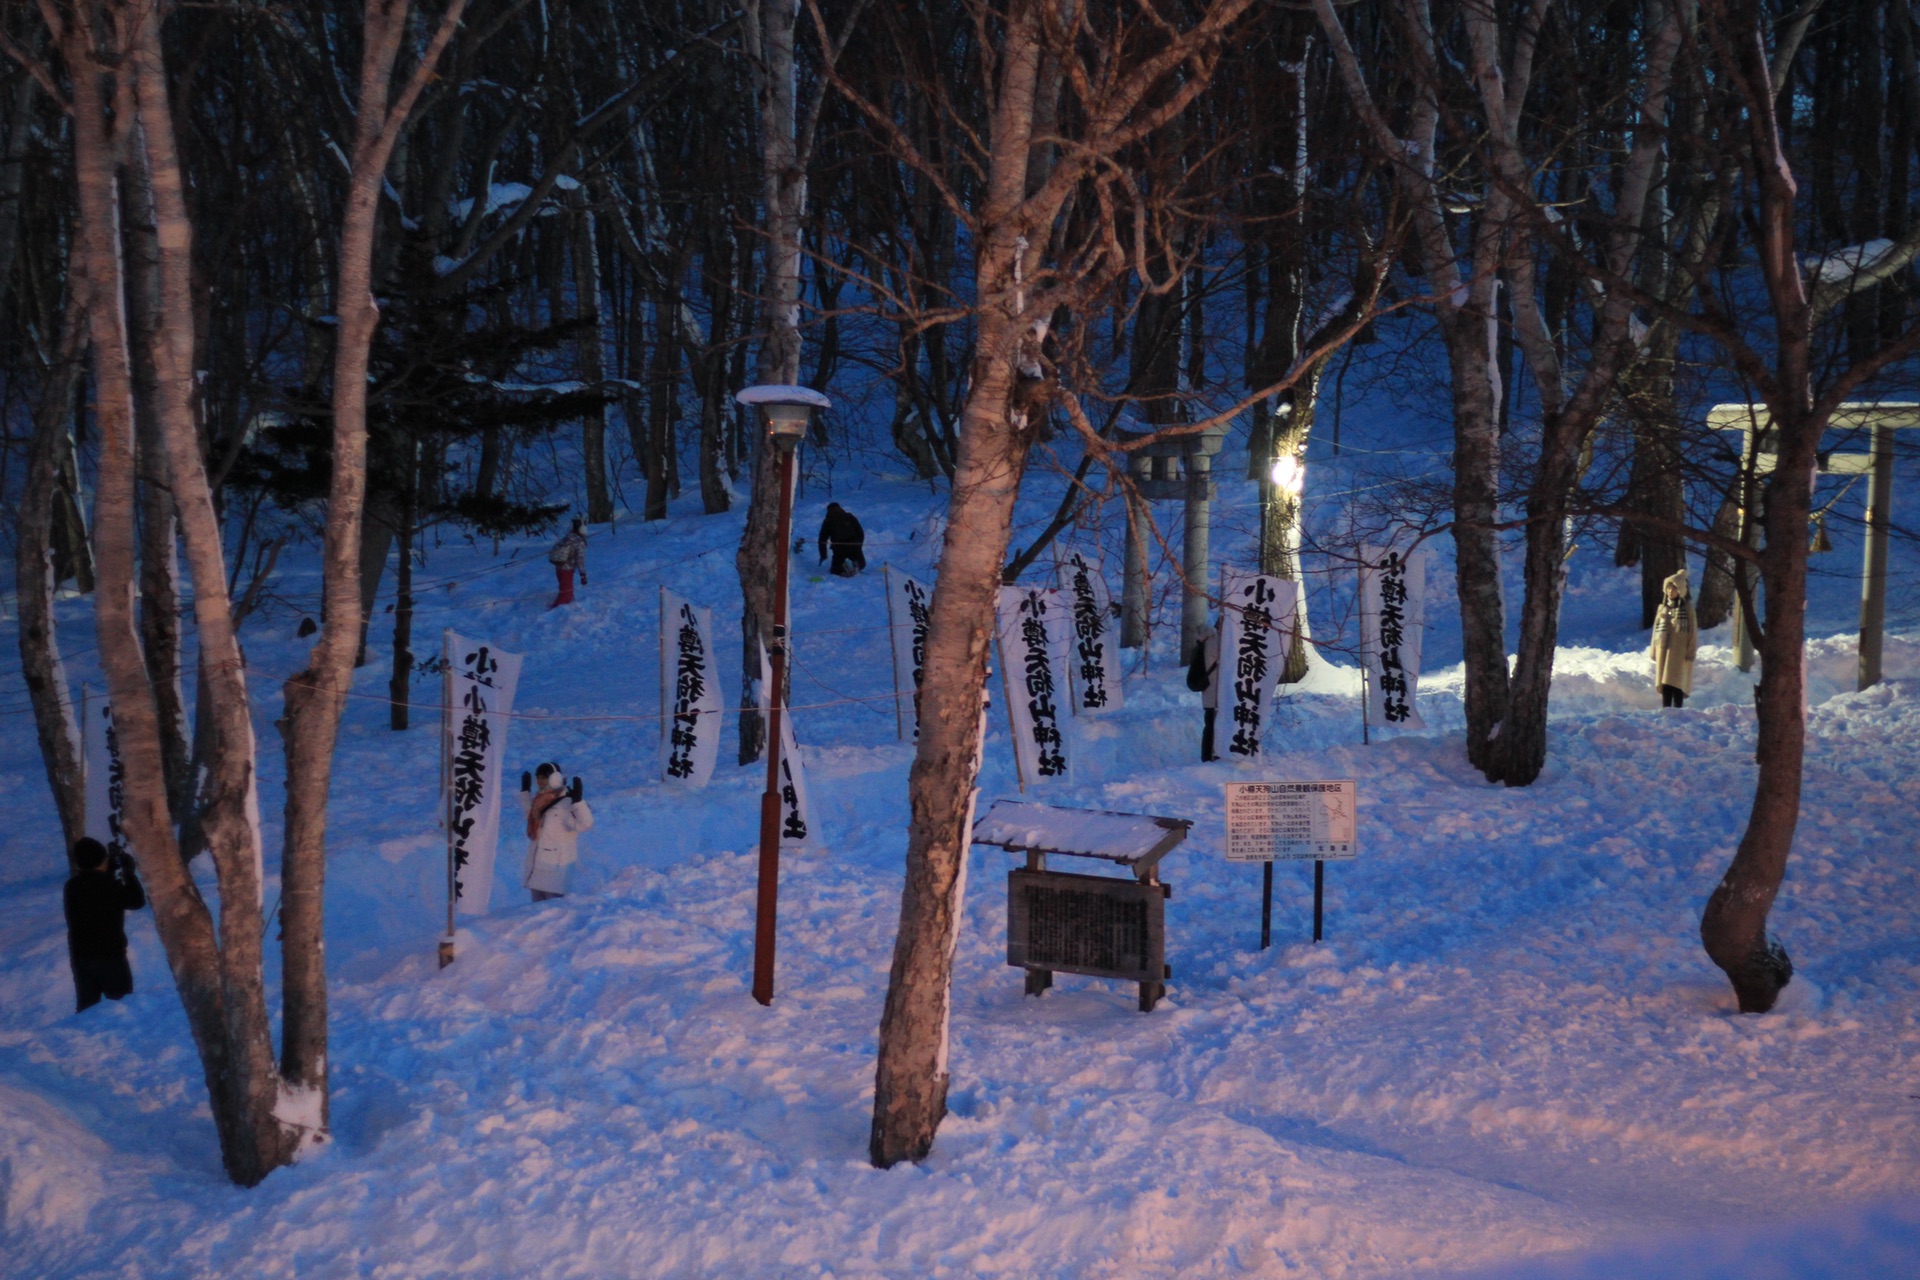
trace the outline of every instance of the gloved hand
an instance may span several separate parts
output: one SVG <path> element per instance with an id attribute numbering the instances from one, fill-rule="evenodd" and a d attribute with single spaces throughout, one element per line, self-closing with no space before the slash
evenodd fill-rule
<path id="1" fill-rule="evenodd" d="M 532 776 L 530 772 L 523 771 L 522 775 L 520 788 L 522 792 L 530 792 L 532 789 Z"/>
<path id="2" fill-rule="evenodd" d="M 577 803 L 583 799 L 584 793 L 584 786 L 582 780 L 578 775 L 572 779 L 569 795 L 572 802 Z"/>

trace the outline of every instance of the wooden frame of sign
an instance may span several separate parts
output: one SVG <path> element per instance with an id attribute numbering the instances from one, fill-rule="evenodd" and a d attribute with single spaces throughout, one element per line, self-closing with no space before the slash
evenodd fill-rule
<path id="1" fill-rule="evenodd" d="M 1108 811 L 1081 810 L 1002 800 L 974 825 L 973 840 L 1025 855 L 1026 866 L 1010 870 L 1008 880 L 1008 965 L 1025 969 L 1025 993 L 1038 996 L 1050 987 L 1055 970 L 1139 983 L 1139 1010 L 1149 1013 L 1163 995 L 1172 972 L 1165 959 L 1164 907 L 1172 889 L 1157 878 L 1159 860 L 1186 838 L 1191 820 Z M 1133 872 L 1133 879 L 1049 871 L 1045 861 L 1050 854 L 1091 858 L 1115 863 Z"/>

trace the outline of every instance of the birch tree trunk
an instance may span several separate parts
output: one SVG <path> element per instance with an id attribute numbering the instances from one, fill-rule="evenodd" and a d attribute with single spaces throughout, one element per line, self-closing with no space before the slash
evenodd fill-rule
<path id="1" fill-rule="evenodd" d="M 1104 298 L 1135 262 L 1123 252 L 1055 274 L 1047 247 L 1082 183 L 1095 173 L 1121 181 L 1115 157 L 1133 151 L 1184 113 L 1211 81 L 1218 52 L 1251 0 L 1219 0 L 1196 11 L 1189 26 L 1177 29 L 1149 16 L 1138 25 L 1104 12 L 1099 25 L 1060 0 L 1012 0 L 995 13 L 1003 30 L 986 132 L 984 191 L 969 226 L 975 261 L 976 339 L 930 616 L 918 743 L 909 778 L 910 821 L 900 919 L 879 1039 L 870 1158 L 879 1167 L 926 1156 L 946 1112 L 952 962 L 960 924 L 984 719 L 982 699 L 1014 507 L 1031 442 L 1046 426 L 1055 388 L 1046 345 L 1050 332 L 1092 298 Z M 1079 112 L 1070 146 L 1039 128 L 1040 119 L 1068 119 L 1067 103 L 1040 102 L 1043 92 L 1074 92 Z M 1046 54 L 1080 61 L 1057 80 L 1041 73 Z M 1100 448 L 1101 438 L 1081 426 L 1088 448 Z"/>
<path id="2" fill-rule="evenodd" d="M 1308 63 L 1315 28 L 1311 16 L 1297 11 L 1284 15 L 1278 37 L 1284 54 L 1277 68 L 1291 83 L 1293 154 L 1285 176 L 1288 204 L 1269 230 L 1268 289 L 1265 329 L 1250 381 L 1257 386 L 1276 382 L 1293 370 L 1311 336 L 1305 332 L 1309 250 L 1307 208 L 1309 148 Z M 1302 372 L 1293 385 L 1287 413 L 1256 425 L 1256 438 L 1265 445 L 1252 461 L 1260 502 L 1259 572 L 1304 582 L 1300 557 L 1302 501 L 1274 484 L 1271 466 L 1282 455 L 1304 458 L 1315 417 L 1325 358 Z M 1303 597 L 1279 683 L 1296 683 L 1306 677 L 1311 637 Z"/>
<path id="3" fill-rule="evenodd" d="M 19 613 L 18 646 L 41 754 L 68 852 L 86 832 L 82 747 L 58 640 L 53 606 L 55 591 L 51 538 L 55 492 L 64 454 L 73 447 L 68 425 L 84 363 L 85 303 L 77 261 L 72 268 L 60 340 L 35 410 L 17 513 L 15 545 L 15 579 Z"/>
<path id="4" fill-rule="evenodd" d="M 1775 416 L 1781 451 L 1766 490 L 1766 547 L 1761 551 L 1759 576 L 1764 592 L 1764 629 L 1756 642 L 1762 677 L 1756 689 L 1757 777 L 1747 825 L 1731 863 L 1704 908 L 1699 932 L 1708 957 L 1727 974 L 1742 1013 L 1768 1012 L 1794 973 L 1787 949 L 1767 932 L 1768 916 L 1782 884 L 1797 825 L 1804 768 L 1807 696 L 1804 663 L 1808 537 L 1814 463 L 1822 428 L 1803 411 L 1796 421 Z"/>
<path id="5" fill-rule="evenodd" d="M 123 817 L 201 1061 L 226 1171 L 236 1182 L 252 1186 L 285 1161 L 291 1147 L 273 1114 L 278 1092 L 261 981 L 258 847 L 245 820 L 252 779 L 251 739 L 242 684 L 237 734 L 231 701 L 221 707 L 219 750 L 208 766 L 209 823 L 224 908 L 217 923 L 179 858 L 167 798 L 158 717 L 134 618 L 135 530 L 134 392 L 124 300 L 121 220 L 115 169 L 120 142 L 108 125 L 108 101 L 122 130 L 136 128 L 134 84 L 156 72 L 157 15 L 140 3 L 121 3 L 107 10 L 96 33 L 91 6 L 45 10 L 72 78 L 76 185 L 90 337 L 93 345 L 99 448 L 94 534 L 100 575 L 95 612 L 101 662 L 113 703 L 125 782 Z M 159 344 L 162 395 L 171 395 L 175 412 L 161 414 L 196 573 L 196 618 L 211 649 L 206 680 L 230 695 L 241 679 L 231 627 L 222 627 L 226 598 L 219 544 L 190 415 L 181 423 L 181 346 L 192 345 L 191 309 L 178 316 L 187 329 Z M 169 305 L 178 297 L 189 240 L 171 148 L 171 122 L 162 108 L 160 125 L 142 118 L 161 217 L 158 234 Z M 115 41 L 97 49 L 96 34 Z"/>
<path id="6" fill-rule="evenodd" d="M 731 509 L 727 437 L 733 405 L 727 386 L 727 346 L 734 334 L 741 256 L 734 228 L 722 209 L 715 211 L 707 237 L 705 269 L 708 327 L 703 341 L 690 321 L 683 326 L 689 348 L 689 363 L 701 405 L 697 475 L 705 514 L 718 514 Z"/>
<path id="7" fill-rule="evenodd" d="M 1523 599 L 1519 639 L 1503 733 L 1484 768 L 1490 780 L 1521 787 L 1536 781 L 1546 761 L 1549 700 L 1568 553 L 1569 504 L 1580 482 L 1583 454 L 1633 352 L 1629 331 L 1633 305 L 1621 284 L 1605 291 L 1595 309 L 1590 355 L 1571 389 L 1536 295 L 1535 246 L 1531 234 L 1516 234 L 1508 256 L 1515 339 L 1525 352 L 1541 409 L 1541 443 L 1527 497 Z M 1631 145 L 1615 180 L 1609 232 L 1602 242 L 1603 262 L 1612 282 L 1625 282 L 1648 247 L 1643 222 L 1665 137 L 1671 75 L 1690 20 L 1691 0 L 1655 1 L 1644 10 L 1643 59 L 1634 86 L 1640 93 Z M 1531 188 L 1518 120 L 1525 107 L 1526 72 L 1502 75 L 1501 50 L 1511 46 L 1515 64 L 1529 65 L 1537 26 L 1522 23 L 1509 42 L 1488 9 L 1474 9 L 1468 16 L 1475 79 L 1480 88 L 1492 167 L 1506 196 L 1501 213 L 1515 216 Z"/>
<path id="8" fill-rule="evenodd" d="M 678 311 L 678 301 L 670 285 L 669 291 L 656 299 L 655 309 L 658 319 L 648 379 L 650 390 L 647 408 L 647 432 L 648 448 L 645 471 L 644 519 L 663 520 L 668 517 L 673 448 L 672 426 L 677 409 L 677 382 L 679 363 L 677 325 L 672 321 Z"/>
<path id="9" fill-rule="evenodd" d="M 339 721 L 364 632 L 360 575 L 361 537 L 367 486 L 367 389 L 371 347 L 379 315 L 373 292 L 379 209 L 388 164 L 403 125 L 461 20 L 466 0 L 451 0 L 418 64 L 397 96 L 389 96 L 397 55 L 408 31 L 409 0 L 365 0 L 351 173 L 342 220 L 335 295 L 339 321 L 332 377 L 332 466 L 323 549 L 324 621 L 306 669 L 285 682 L 283 731 L 288 777 L 282 862 L 283 1072 L 291 1086 L 319 1096 L 321 1137 L 328 1126 L 327 1005 L 323 919 L 327 798 Z"/>
<path id="10" fill-rule="evenodd" d="M 1030 443 L 1026 422 L 1015 420 L 1011 403 L 1023 328 L 1015 277 L 1026 242 L 1015 219 L 1024 194 L 1041 50 L 1038 5 L 1027 2 L 1009 15 L 992 126 L 992 165 L 975 278 L 981 305 L 973 369 L 929 619 L 918 740 L 909 779 L 910 824 L 900 919 L 879 1038 L 870 1158 L 878 1168 L 926 1157 L 945 1112 L 948 1073 L 951 967 L 960 923 L 984 720 L 982 696 L 1012 515 Z"/>
<path id="11" fill-rule="evenodd" d="M 193 832 L 198 826 L 192 818 L 191 736 L 184 702 L 177 524 L 172 487 L 168 480 L 164 438 L 154 407 L 158 397 L 157 374 L 151 356 L 162 322 L 159 274 L 159 252 L 150 185 L 144 158 L 136 147 L 123 159 L 121 188 L 125 222 L 126 293 L 135 394 L 136 492 L 139 511 L 140 632 L 159 719 L 169 802 L 176 823 Z M 182 845 L 189 861 L 198 848 L 197 840 Z"/>
<path id="12" fill-rule="evenodd" d="M 1484 771 L 1497 756 L 1497 739 L 1507 716 L 1510 689 L 1505 644 L 1505 615 L 1498 542 L 1499 390 L 1494 380 L 1489 338 L 1488 312 L 1472 310 L 1470 305 L 1440 323 L 1449 361 L 1455 442 L 1453 503 L 1456 579 L 1461 619 L 1467 754 L 1470 763 Z"/>
<path id="13" fill-rule="evenodd" d="M 1448 358 L 1454 434 L 1453 531 L 1462 637 L 1467 757 L 1474 766 L 1487 771 L 1498 758 L 1497 739 L 1507 716 L 1510 695 L 1498 542 L 1501 386 L 1498 380 L 1494 306 L 1495 270 L 1504 255 L 1507 227 L 1492 204 L 1503 198 L 1499 188 L 1490 183 L 1489 206 L 1475 226 L 1466 273 L 1448 225 L 1435 157 L 1441 116 L 1437 82 L 1439 59 L 1427 0 L 1397 0 L 1399 27 L 1408 43 L 1414 86 L 1403 137 L 1393 127 L 1367 80 L 1331 0 L 1312 0 L 1347 95 L 1380 156 L 1391 165 L 1411 221 L 1411 251 L 1434 298 L 1434 312 Z"/>
<path id="14" fill-rule="evenodd" d="M 248 1185 L 291 1157 L 290 1137 L 275 1118 L 279 1083 L 265 1001 L 262 847 L 258 819 L 256 752 L 245 670 L 230 606 L 221 529 L 203 459 L 195 409 L 196 327 L 191 255 L 192 233 L 160 40 L 161 10 L 156 0 L 137 0 L 127 8 L 128 63 L 154 207 L 162 320 L 151 348 L 155 375 L 155 404 L 194 589 L 194 616 L 201 657 L 201 681 L 208 695 L 208 740 L 200 817 L 220 885 L 222 908 L 218 920 L 221 1009 L 234 1085 L 231 1105 L 249 1140 L 232 1175 Z"/>
<path id="15" fill-rule="evenodd" d="M 763 254 L 763 328 L 755 372 L 757 384 L 798 384 L 800 367 L 799 301 L 802 283 L 801 232 L 807 204 L 807 157 L 801 155 L 794 47 L 795 26 L 800 7 L 789 0 L 756 0 L 747 6 L 746 30 L 760 117 Z M 758 709 L 761 644 L 771 651 L 777 557 L 787 553 L 776 525 L 781 471 L 778 452 L 757 438 L 753 443 L 753 479 L 745 530 L 735 560 L 742 591 L 742 698 L 739 719 L 738 762 L 744 765 L 760 758 L 765 732 Z"/>
<path id="16" fill-rule="evenodd" d="M 1703 910 L 1699 933 L 1708 956 L 1727 974 L 1742 1012 L 1767 1012 L 1794 974 L 1786 948 L 1767 933 L 1768 917 L 1784 878 L 1798 820 L 1806 733 L 1805 631 L 1808 535 L 1814 468 L 1823 431 L 1840 394 L 1831 392 L 1817 403 L 1813 394 L 1812 330 L 1815 318 L 1794 240 L 1796 184 L 1779 138 L 1773 70 L 1768 66 L 1762 14 L 1756 5 L 1709 5 L 1709 32 L 1741 93 L 1759 206 L 1755 227 L 1760 273 L 1768 289 L 1776 353 L 1772 370 L 1748 363 L 1743 372 L 1763 375 L 1768 413 L 1777 436 L 1775 468 L 1765 482 L 1764 546 L 1758 555 L 1760 583 L 1764 591 L 1764 628 L 1755 640 L 1763 671 L 1756 693 L 1757 773 L 1748 822 L 1730 865 Z M 1863 376 L 1857 367 L 1846 372 L 1854 381 Z"/>

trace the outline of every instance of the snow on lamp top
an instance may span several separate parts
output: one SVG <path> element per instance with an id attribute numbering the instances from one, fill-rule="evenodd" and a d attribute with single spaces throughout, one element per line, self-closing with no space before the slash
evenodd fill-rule
<path id="1" fill-rule="evenodd" d="M 747 405 L 793 403 L 824 409 L 831 408 L 831 400 L 826 395 L 809 387 L 779 384 L 759 384 L 744 388 L 736 394 L 736 402 Z"/>
<path id="2" fill-rule="evenodd" d="M 779 384 L 761 384 L 743 388 L 735 397 L 738 403 L 759 408 L 764 416 L 770 434 L 780 440 L 798 440 L 804 438 L 812 410 L 831 408 L 831 400 L 822 393 L 807 387 Z"/>

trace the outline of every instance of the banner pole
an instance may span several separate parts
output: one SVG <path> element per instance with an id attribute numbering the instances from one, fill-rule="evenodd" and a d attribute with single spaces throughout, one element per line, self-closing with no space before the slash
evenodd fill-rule
<path id="1" fill-rule="evenodd" d="M 455 960 L 456 929 L 455 912 L 456 885 L 450 778 L 451 716 L 451 699 L 450 628 L 443 628 L 442 659 L 442 694 L 440 748 L 440 775 L 441 823 L 446 839 L 445 847 L 447 890 L 447 932 L 438 949 L 439 966 L 444 969 Z"/>
<path id="2" fill-rule="evenodd" d="M 892 670 L 892 682 L 896 720 L 896 738 L 900 741 L 904 740 L 903 718 L 901 708 L 901 696 L 894 614 L 894 605 L 890 574 L 890 565 L 883 562 L 883 585 L 886 595 L 888 623 L 888 646 Z"/>
<path id="3" fill-rule="evenodd" d="M 1364 549 L 1359 556 L 1357 612 L 1359 623 L 1359 644 L 1362 718 L 1363 726 L 1363 745 L 1370 745 L 1369 705 L 1370 669 L 1367 659 L 1367 642 L 1364 601 L 1366 569 Z"/>
<path id="4" fill-rule="evenodd" d="M 1010 686 L 1008 682 L 1003 648 L 1000 642 L 998 611 L 996 602 L 994 649 L 999 660 L 998 664 L 1009 725 L 1009 736 L 1013 750 L 1017 784 L 1020 793 L 1024 795 L 1024 775 L 1020 760 L 1018 732 L 1011 706 Z"/>
<path id="5" fill-rule="evenodd" d="M 87 818 L 84 801 L 88 793 L 88 767 L 86 746 L 90 712 L 91 690 L 84 682 L 81 687 L 80 740 L 80 776 L 83 799 L 83 829 Z M 84 830 L 82 834 L 91 834 Z M 72 855 L 69 849 L 70 860 Z"/>
<path id="6" fill-rule="evenodd" d="M 664 583 L 658 586 L 659 646 L 660 733 L 660 744 L 664 752 L 667 741 L 668 706 L 666 673 L 667 651 L 664 594 Z"/>

